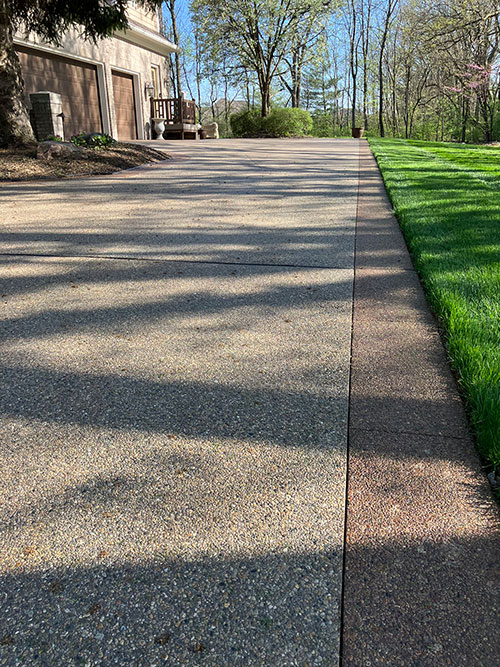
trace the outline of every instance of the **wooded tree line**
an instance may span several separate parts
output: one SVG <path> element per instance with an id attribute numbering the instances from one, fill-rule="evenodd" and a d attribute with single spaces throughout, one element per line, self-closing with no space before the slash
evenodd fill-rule
<path id="1" fill-rule="evenodd" d="M 315 133 L 325 136 L 348 134 L 355 125 L 375 134 L 434 140 L 478 141 L 500 139 L 500 8 L 497 0 L 190 0 L 191 22 L 186 30 L 179 32 L 174 21 L 180 0 L 168 0 L 166 29 L 175 40 L 174 30 L 183 49 L 178 69 L 173 62 L 174 87 L 186 89 L 202 108 L 212 108 L 219 120 L 227 120 L 236 99 L 248 107 L 258 107 L 263 115 L 267 115 L 272 105 L 302 107 L 311 110 L 315 123 Z"/>
<path id="2" fill-rule="evenodd" d="M 437 140 L 474 141 L 500 139 L 500 10 L 498 0 L 167 0 L 163 4 L 164 30 L 184 51 L 172 56 L 172 93 L 177 96 L 184 89 L 198 104 L 200 119 L 204 108 L 226 124 L 236 102 L 249 108 L 259 107 L 265 117 L 272 105 L 302 107 L 313 112 L 314 132 L 322 137 L 349 133 L 352 126 L 362 126 L 371 133 Z M 102 38 L 127 25 L 127 0 L 94 0 L 84 3 L 79 0 L 0 0 L 0 144 L 29 142 L 34 139 L 24 101 L 21 70 L 13 43 L 13 35 L 18 26 L 56 44 L 66 29 L 77 26 L 88 40 Z M 179 28 L 177 18 L 181 3 L 189 2 L 190 20 Z M 155 11 L 162 4 L 162 0 L 136 0 Z"/>

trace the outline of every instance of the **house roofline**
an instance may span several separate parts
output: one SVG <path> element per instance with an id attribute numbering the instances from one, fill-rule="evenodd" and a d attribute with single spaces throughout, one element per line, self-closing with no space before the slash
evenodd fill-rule
<path id="1" fill-rule="evenodd" d="M 126 29 L 115 32 L 112 36 L 142 47 L 163 56 L 167 56 L 171 53 L 176 52 L 180 52 L 180 48 L 161 35 L 145 28 L 133 22 L 129 22 L 129 25 Z"/>

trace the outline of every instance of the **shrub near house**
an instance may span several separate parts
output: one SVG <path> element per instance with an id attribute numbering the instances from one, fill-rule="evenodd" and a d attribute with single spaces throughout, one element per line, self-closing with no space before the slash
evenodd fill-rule
<path id="1" fill-rule="evenodd" d="M 296 108 L 274 108 L 267 117 L 262 117 L 259 111 L 255 110 L 247 110 L 231 115 L 230 120 L 232 132 L 235 137 L 295 137 L 306 136 L 310 134 L 313 127 L 313 123 L 311 115 L 307 110 Z"/>

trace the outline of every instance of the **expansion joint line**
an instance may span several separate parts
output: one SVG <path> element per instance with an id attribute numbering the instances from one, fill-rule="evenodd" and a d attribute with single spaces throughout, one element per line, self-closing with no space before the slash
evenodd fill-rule
<path id="1" fill-rule="evenodd" d="M 79 259 L 121 261 L 135 261 L 155 263 L 167 263 L 190 264 L 217 265 L 259 267 L 299 269 L 324 270 L 333 270 L 338 271 L 345 270 L 350 271 L 350 267 L 343 267 L 318 265 L 252 262 L 213 260 L 200 260 L 169 258 L 152 258 L 137 256 L 105 255 L 95 254 L 89 255 L 81 254 L 77 255 L 56 253 L 34 253 L 12 252 L 0 252 L 0 257 L 20 257 L 43 258 L 66 259 Z"/>
<path id="2" fill-rule="evenodd" d="M 343 665 L 344 649 L 345 600 L 346 559 L 347 541 L 348 517 L 349 483 L 350 441 L 350 432 L 351 410 L 353 344 L 354 328 L 355 291 L 356 273 L 356 259 L 360 196 L 361 180 L 362 141 L 358 142 L 358 177 L 356 201 L 356 210 L 354 230 L 353 265 L 352 298 L 351 316 L 350 349 L 348 391 L 347 430 L 346 450 L 345 483 L 344 510 L 344 525 L 342 559 L 341 589 L 340 604 L 340 627 L 339 650 L 339 665 Z"/>

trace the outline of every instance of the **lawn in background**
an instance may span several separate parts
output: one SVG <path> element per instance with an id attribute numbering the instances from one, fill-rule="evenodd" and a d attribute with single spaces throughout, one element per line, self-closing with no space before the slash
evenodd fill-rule
<path id="1" fill-rule="evenodd" d="M 415 265 L 424 283 L 430 303 L 442 324 L 450 357 L 467 401 L 481 452 L 500 470 L 500 147 L 437 143 L 404 140 L 370 139 L 370 144 L 380 167 L 390 197 L 398 217 Z"/>

